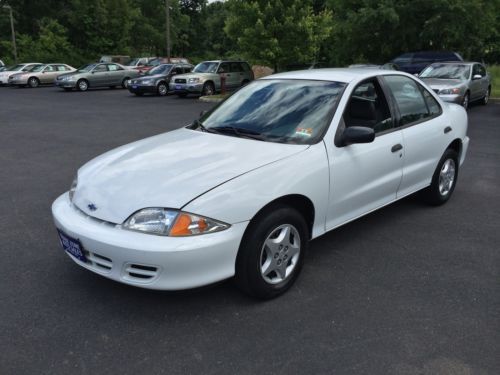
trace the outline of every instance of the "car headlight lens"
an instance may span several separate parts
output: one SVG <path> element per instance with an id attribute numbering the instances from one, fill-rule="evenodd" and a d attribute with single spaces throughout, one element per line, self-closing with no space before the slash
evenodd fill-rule
<path id="1" fill-rule="evenodd" d="M 229 228 L 228 224 L 222 223 L 215 220 L 192 214 L 180 211 L 161 208 L 146 208 L 137 212 L 127 219 L 123 225 L 125 229 L 143 232 L 152 234 L 175 237 L 197 235 L 211 233 L 223 230 Z"/>
<path id="2" fill-rule="evenodd" d="M 72 183 L 70 187 L 69 194 L 69 198 L 72 203 L 73 199 L 76 189 L 78 182 L 78 180 L 76 176 Z"/>
<path id="3" fill-rule="evenodd" d="M 188 81 L 188 83 L 195 83 L 200 82 L 200 78 L 189 78 Z"/>
<path id="4" fill-rule="evenodd" d="M 153 83 L 153 80 L 149 79 L 145 80 L 139 81 L 137 81 L 145 85 L 149 85 Z"/>
<path id="5" fill-rule="evenodd" d="M 439 94 L 448 95 L 454 94 L 458 94 L 460 93 L 460 89 L 458 88 L 453 88 L 449 89 L 443 89 L 439 91 Z"/>

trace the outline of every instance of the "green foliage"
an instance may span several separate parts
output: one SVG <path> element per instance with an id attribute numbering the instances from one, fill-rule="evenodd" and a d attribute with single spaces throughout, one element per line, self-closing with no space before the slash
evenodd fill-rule
<path id="1" fill-rule="evenodd" d="M 488 66 L 487 69 L 490 74 L 492 78 L 492 91 L 491 96 L 495 98 L 500 98 L 500 65 L 495 65 L 491 66 Z"/>
<path id="2" fill-rule="evenodd" d="M 226 32 L 233 42 L 246 58 L 261 63 L 270 63 L 276 69 L 292 63 L 305 63 L 314 61 L 318 59 L 318 53 L 323 42 L 331 32 L 332 13 L 327 9 L 314 14 L 311 1 L 297 0 L 278 0 L 271 2 L 264 0 L 257 1 L 229 0 L 228 3 L 230 14 L 225 27 Z"/>

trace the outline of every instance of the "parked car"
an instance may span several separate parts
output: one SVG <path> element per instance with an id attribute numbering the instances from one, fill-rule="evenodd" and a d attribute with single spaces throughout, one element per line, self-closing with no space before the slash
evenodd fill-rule
<path id="1" fill-rule="evenodd" d="M 147 64 L 136 68 L 136 69 L 140 70 L 141 73 L 145 73 L 148 71 L 161 64 L 191 64 L 189 60 L 187 58 L 177 57 L 156 57 L 148 62 Z"/>
<path id="2" fill-rule="evenodd" d="M 220 60 L 214 61 L 206 61 L 202 62 L 195 67 L 191 73 L 178 76 L 176 76 L 170 84 L 170 90 L 175 92 L 179 97 L 184 97 L 190 94 L 212 95 L 221 90 L 221 74 L 224 74 L 226 78 L 225 84 L 227 89 L 234 89 L 245 85 L 254 80 L 254 74 L 248 63 L 244 61 Z"/>
<path id="3" fill-rule="evenodd" d="M 130 56 L 116 55 L 104 55 L 106 56 L 102 56 L 99 60 L 100 63 L 117 63 L 123 65 L 127 64 L 131 59 Z"/>
<path id="4" fill-rule="evenodd" d="M 302 63 L 290 64 L 285 67 L 284 71 L 291 71 L 304 70 L 317 69 L 324 68 L 328 67 L 323 63 L 319 62 L 314 62 L 310 63 Z"/>
<path id="5" fill-rule="evenodd" d="M 5 66 L 4 62 L 1 60 L 0 61 L 0 68 Z"/>
<path id="6" fill-rule="evenodd" d="M 466 63 L 436 63 L 432 64 L 422 71 L 419 77 L 424 82 L 445 101 L 460 104 L 467 109 L 470 102 L 479 101 L 483 104 L 487 104 L 491 93 L 491 77 L 482 63 L 474 62 L 468 62 Z"/>
<path id="7" fill-rule="evenodd" d="M 113 63 L 94 63 L 83 66 L 74 72 L 58 76 L 55 82 L 56 86 L 62 87 L 65 91 L 70 91 L 75 88 L 80 91 L 86 91 L 90 88 L 103 87 L 108 87 L 113 88 L 117 86 L 127 87 L 129 80 L 139 76 L 139 72 L 133 69 L 129 69 L 119 64 Z"/>
<path id="8" fill-rule="evenodd" d="M 28 86 L 32 88 L 38 87 L 41 84 L 53 84 L 55 80 L 59 75 L 75 71 L 76 69 L 66 64 L 54 63 L 52 64 L 48 64 L 38 65 L 34 67 L 29 71 L 12 74 L 8 81 L 9 85 L 21 87 Z"/>
<path id="9" fill-rule="evenodd" d="M 135 58 L 131 60 L 126 64 L 124 64 L 125 66 L 138 69 L 145 66 L 150 62 L 153 60 L 154 60 L 158 57 L 142 57 L 138 58 Z"/>
<path id="10" fill-rule="evenodd" d="M 161 64 L 150 70 L 143 76 L 131 80 L 128 86 L 128 90 L 138 96 L 141 96 L 145 93 L 152 93 L 161 96 L 167 95 L 170 81 L 173 76 L 191 72 L 193 68 L 193 65 L 187 64 Z"/>
<path id="11" fill-rule="evenodd" d="M 0 72 L 5 71 L 7 68 L 4 66 L 0 66 Z"/>
<path id="12" fill-rule="evenodd" d="M 420 52 L 412 52 L 403 54 L 390 61 L 392 63 L 397 65 L 400 70 L 412 74 L 418 74 L 427 66 L 435 62 L 442 62 L 446 61 L 453 62 L 457 61 L 460 62 L 464 60 L 457 52 L 439 51 L 422 51 Z"/>
<path id="13" fill-rule="evenodd" d="M 5 68 L 7 69 L 1 72 L 0 73 L 0 86 L 8 84 L 8 80 L 10 76 L 10 75 L 21 72 L 30 70 L 31 69 L 38 65 L 43 65 L 40 63 L 20 63 L 22 64 L 18 64 Z"/>
<path id="14" fill-rule="evenodd" d="M 430 204 L 439 205 L 449 201 L 457 182 L 458 172 L 468 150 L 467 113 L 462 107 L 444 102 L 416 77 L 398 71 L 359 69 L 330 69 L 283 73 L 259 79 L 242 88 L 189 126 L 123 146 L 94 159 L 79 169 L 71 188 L 53 203 L 52 212 L 62 246 L 71 259 L 81 266 L 105 277 L 130 285 L 153 289 L 173 290 L 197 287 L 235 276 L 236 283 L 245 291 L 255 296 L 265 298 L 275 297 L 289 288 L 300 273 L 309 241 L 333 229 L 419 190 Z"/>

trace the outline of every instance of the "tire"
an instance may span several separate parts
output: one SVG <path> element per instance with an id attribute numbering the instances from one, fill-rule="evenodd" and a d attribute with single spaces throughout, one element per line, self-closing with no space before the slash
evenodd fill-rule
<path id="1" fill-rule="evenodd" d="M 215 93 L 215 88 L 213 83 L 211 82 L 207 82 L 203 85 L 202 92 L 202 96 L 207 96 L 214 95 Z"/>
<path id="2" fill-rule="evenodd" d="M 31 88 L 35 88 L 39 86 L 40 84 L 40 82 L 38 78 L 34 77 L 30 77 L 28 80 L 28 86 Z"/>
<path id="3" fill-rule="evenodd" d="M 160 96 L 166 96 L 168 93 L 168 87 L 166 83 L 164 82 L 160 82 L 157 86 L 157 94 Z"/>
<path id="4" fill-rule="evenodd" d="M 481 101 L 482 106 L 483 105 L 487 105 L 489 101 L 489 98 L 491 94 L 491 87 L 488 87 L 487 93 L 486 94 Z"/>
<path id="5" fill-rule="evenodd" d="M 81 92 L 87 91 L 89 86 L 88 81 L 84 79 L 80 79 L 77 83 L 76 88 L 77 86 L 78 91 L 83 91 Z"/>
<path id="6" fill-rule="evenodd" d="M 469 92 L 466 92 L 462 101 L 462 105 L 466 111 L 468 109 L 470 102 L 470 96 Z"/>
<path id="7" fill-rule="evenodd" d="M 179 93 L 177 94 L 179 98 L 183 98 L 187 97 L 188 94 L 186 93 Z"/>
<path id="8" fill-rule="evenodd" d="M 450 198 L 455 188 L 458 176 L 459 165 L 457 152 L 451 149 L 447 149 L 440 160 L 433 175 L 431 185 L 422 191 L 422 196 L 428 204 L 436 206 L 446 203 Z"/>
<path id="9" fill-rule="evenodd" d="M 293 208 L 282 205 L 275 205 L 259 214 L 249 225 L 241 242 L 236 262 L 236 273 L 235 280 L 238 287 L 247 294 L 262 299 L 268 299 L 276 297 L 288 290 L 297 278 L 301 270 L 304 257 L 307 251 L 309 237 L 307 224 L 302 215 Z"/>
<path id="10" fill-rule="evenodd" d="M 131 78 L 127 77 L 122 80 L 122 85 L 121 83 L 122 88 L 127 89 L 128 87 L 128 80 L 131 80 L 129 79 Z"/>

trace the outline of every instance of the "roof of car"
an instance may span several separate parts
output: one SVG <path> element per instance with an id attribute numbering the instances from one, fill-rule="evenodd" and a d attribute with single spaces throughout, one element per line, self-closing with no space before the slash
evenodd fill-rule
<path id="1" fill-rule="evenodd" d="M 273 79 L 277 78 L 284 79 L 297 79 L 320 80 L 343 82 L 347 83 L 356 80 L 372 77 L 378 75 L 399 75 L 412 76 L 400 71 L 376 69 L 374 68 L 326 68 L 324 69 L 318 69 L 295 71 L 274 74 L 269 76 L 264 77 L 261 79 Z"/>
<path id="2" fill-rule="evenodd" d="M 430 65 L 441 64 L 465 65 L 481 64 L 483 63 L 478 62 L 474 62 L 466 61 L 468 62 L 460 61 L 445 61 L 441 62 L 435 62 Z"/>

